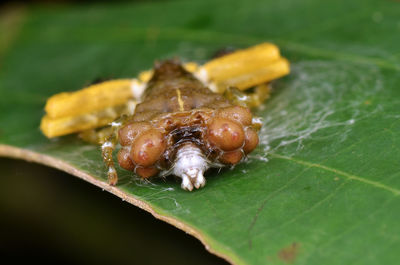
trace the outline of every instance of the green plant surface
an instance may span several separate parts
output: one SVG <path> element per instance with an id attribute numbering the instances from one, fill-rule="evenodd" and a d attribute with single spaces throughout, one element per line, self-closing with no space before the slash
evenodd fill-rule
<path id="1" fill-rule="evenodd" d="M 400 5 L 398 1 L 359 0 L 299 1 L 218 1 L 205 0 L 201 1 L 163 1 L 75 6 L 29 7 L 20 32 L 1 57 L 0 88 L 0 155 L 31 160 L 65 170 L 117 195 L 200 239 L 210 251 L 236 264 L 398 264 L 400 249 L 400 154 L 400 23 L 399 19 Z M 99 147 L 81 142 L 74 135 L 48 140 L 38 130 L 46 99 L 57 92 L 77 90 L 98 78 L 132 77 L 142 70 L 150 68 L 155 60 L 177 56 L 186 61 L 204 62 L 218 49 L 229 46 L 246 47 L 266 41 L 276 43 L 291 63 L 291 74 L 273 84 L 274 90 L 271 98 L 255 113 L 263 118 L 264 124 L 260 135 L 261 143 L 245 162 L 232 169 L 208 172 L 206 188 L 190 192 L 185 192 L 174 178 L 144 182 L 119 169 L 120 183 L 116 188 L 108 186 Z"/>

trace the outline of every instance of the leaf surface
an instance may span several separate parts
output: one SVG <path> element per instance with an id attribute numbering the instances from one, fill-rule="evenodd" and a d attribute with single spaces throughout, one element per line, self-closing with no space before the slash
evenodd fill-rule
<path id="1" fill-rule="evenodd" d="M 120 3 L 111 6 L 103 4 L 80 6 L 34 7 L 27 10 L 22 28 L 14 42 L 1 52 L 0 96 L 0 154 L 35 161 L 65 170 L 109 191 L 199 238 L 210 251 L 236 264 L 396 264 L 399 258 L 400 244 L 400 199 L 400 89 L 400 23 L 399 19 L 400 3 L 396 1 L 316 1 L 214 1 Z M 73 135 L 48 141 L 38 130 L 46 99 L 57 92 L 77 90 L 98 78 L 132 77 L 142 70 L 150 68 L 155 60 L 177 56 L 187 61 L 205 62 L 216 50 L 227 46 L 246 47 L 268 40 L 279 45 L 283 55 L 291 61 L 292 73 L 275 83 L 272 97 L 256 113 L 264 119 L 260 145 L 247 161 L 231 169 L 208 172 L 206 188 L 193 192 L 184 192 L 173 178 L 146 183 L 133 178 L 128 172 L 118 170 L 122 181 L 115 189 L 105 183 L 106 174 L 101 159 L 99 147 L 83 143 Z"/>

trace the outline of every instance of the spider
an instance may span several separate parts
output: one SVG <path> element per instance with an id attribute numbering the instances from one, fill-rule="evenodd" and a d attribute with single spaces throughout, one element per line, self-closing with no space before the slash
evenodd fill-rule
<path id="1" fill-rule="evenodd" d="M 269 95 L 269 81 L 285 75 L 290 71 L 288 61 L 280 56 L 278 47 L 269 43 L 264 43 L 259 45 L 230 53 L 214 59 L 201 66 L 194 63 L 183 64 L 176 59 L 157 62 L 153 70 L 142 72 L 137 79 L 125 79 L 102 82 L 76 92 L 57 94 L 49 99 L 45 107 L 47 114 L 42 120 L 41 127 L 44 134 L 49 138 L 76 132 L 86 141 L 100 143 L 104 162 L 108 170 L 108 183 L 116 186 L 118 178 L 113 159 L 114 148 L 121 145 L 117 157 L 119 166 L 134 173 L 142 178 L 149 178 L 156 175 L 162 176 L 174 175 L 182 179 L 181 187 L 186 190 L 203 187 L 207 183 L 203 173 L 211 167 L 233 166 L 243 160 L 258 144 L 258 131 L 261 126 L 260 120 L 252 115 L 250 108 L 260 105 Z M 247 88 L 254 88 L 254 93 L 243 93 Z M 111 122 L 110 126 L 103 129 L 94 129 L 106 125 Z"/>

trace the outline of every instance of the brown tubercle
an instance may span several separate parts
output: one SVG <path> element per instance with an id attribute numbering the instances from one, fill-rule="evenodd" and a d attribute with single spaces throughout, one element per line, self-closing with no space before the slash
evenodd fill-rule
<path id="1" fill-rule="evenodd" d="M 243 157 L 243 153 L 241 149 L 233 151 L 223 153 L 221 157 L 219 158 L 220 162 L 225 163 L 223 164 L 233 165 L 239 163 Z"/>
<path id="2" fill-rule="evenodd" d="M 117 158 L 118 160 L 119 165 L 123 168 L 127 170 L 132 171 L 135 169 L 135 166 L 131 159 L 130 152 L 129 148 L 123 147 L 118 152 Z"/>
<path id="3" fill-rule="evenodd" d="M 137 165 L 145 167 L 151 166 L 157 162 L 162 154 L 165 150 L 166 146 L 164 136 L 161 132 L 155 129 L 151 129 L 137 137 L 132 144 L 130 153 L 132 161 Z"/>
<path id="4" fill-rule="evenodd" d="M 132 144 L 133 141 L 135 137 L 136 137 L 141 133 L 152 128 L 149 122 L 133 122 L 127 124 L 120 129 L 119 129 L 118 133 L 119 137 L 119 141 L 122 146 L 126 146 Z"/>
<path id="5" fill-rule="evenodd" d="M 153 176 L 157 174 L 158 174 L 159 170 L 157 168 L 153 167 L 136 167 L 135 172 L 138 175 L 143 178 L 148 178 Z"/>
<path id="6" fill-rule="evenodd" d="M 249 108 L 241 106 L 232 106 L 219 109 L 218 112 L 218 116 L 224 118 L 230 119 L 238 122 L 246 126 L 251 125 L 252 121 L 252 115 Z"/>
<path id="7" fill-rule="evenodd" d="M 253 128 L 249 127 L 245 129 L 245 144 L 243 148 L 243 149 L 246 154 L 249 153 L 254 150 L 257 146 L 259 142 L 258 134 L 257 133 Z"/>
<path id="8" fill-rule="evenodd" d="M 214 118 L 208 128 L 208 140 L 214 145 L 220 148 L 225 151 L 231 151 L 236 149 L 242 146 L 244 141 L 244 134 L 243 127 L 239 124 L 231 120 L 225 118 L 221 118 L 217 117 L 218 118 Z"/>

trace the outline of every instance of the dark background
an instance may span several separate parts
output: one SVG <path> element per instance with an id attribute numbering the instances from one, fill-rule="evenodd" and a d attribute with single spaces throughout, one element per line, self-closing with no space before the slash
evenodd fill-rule
<path id="1" fill-rule="evenodd" d="M 56 264 L 197 264 L 228 264 L 223 260 L 207 252 L 202 244 L 196 239 L 168 224 L 158 220 L 148 213 L 123 201 L 115 196 L 69 174 L 37 164 L 12 159 L 0 158 L 1 179 L 0 192 L 0 255 L 3 262 L 9 260 L 9 264 L 49 262 Z"/>

